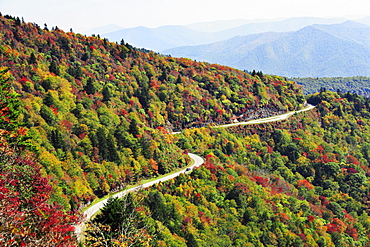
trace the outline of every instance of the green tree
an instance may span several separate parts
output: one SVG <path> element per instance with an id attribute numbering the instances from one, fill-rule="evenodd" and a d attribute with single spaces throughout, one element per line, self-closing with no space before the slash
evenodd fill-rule
<path id="1" fill-rule="evenodd" d="M 60 74 L 60 70 L 58 65 L 56 61 L 54 60 L 52 60 L 49 66 L 49 70 L 51 73 L 55 73 L 54 74 L 59 76 Z"/>
<path id="2" fill-rule="evenodd" d="M 128 132 L 134 136 L 132 137 L 136 137 L 135 138 L 140 134 L 138 124 L 136 119 L 134 118 L 132 118 L 130 123 L 129 126 Z"/>
<path id="3" fill-rule="evenodd" d="M 291 162 L 295 163 L 296 161 L 300 156 L 300 150 L 296 144 L 294 143 L 290 143 L 289 145 L 285 147 L 285 153 L 289 158 Z"/>
<path id="4" fill-rule="evenodd" d="M 104 86 L 103 90 L 102 91 L 103 97 L 103 101 L 110 101 L 110 100 L 112 96 L 110 89 L 108 86 Z"/>
<path id="5" fill-rule="evenodd" d="M 88 229 L 85 244 L 87 246 L 133 246 L 137 247 L 144 246 L 148 246 L 155 232 L 151 230 L 153 225 L 152 223 L 148 221 L 144 215 L 136 209 L 140 206 L 139 205 L 132 193 L 128 193 L 124 198 L 109 198 L 107 203 L 101 211 L 92 222 L 89 223 L 87 227 Z"/>
<path id="6" fill-rule="evenodd" d="M 28 61 L 30 65 L 31 64 L 36 64 L 37 63 L 37 59 L 34 53 L 32 52 Z"/>
<path id="7" fill-rule="evenodd" d="M 21 113 L 20 108 L 21 110 L 21 102 L 19 99 L 20 95 L 13 91 L 10 85 L 9 80 L 10 74 L 7 69 L 2 69 L 4 70 L 0 70 L 0 129 L 4 129 L 10 131 L 14 131 L 19 128 L 23 124 L 18 119 Z"/>
<path id="8" fill-rule="evenodd" d="M 87 82 L 84 88 L 84 90 L 85 90 L 87 94 L 95 94 L 97 91 L 97 89 L 93 79 L 90 76 L 87 80 Z"/>

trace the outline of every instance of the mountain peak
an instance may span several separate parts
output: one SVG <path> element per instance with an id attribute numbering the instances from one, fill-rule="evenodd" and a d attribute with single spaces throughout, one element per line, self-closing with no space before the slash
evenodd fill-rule
<path id="1" fill-rule="evenodd" d="M 182 56 L 204 61 L 223 64 L 241 69 L 245 69 L 249 70 L 253 69 L 260 70 L 269 74 L 277 74 L 292 77 L 305 77 L 309 76 L 316 77 L 349 76 L 353 76 L 360 75 L 369 76 L 370 66 L 368 60 L 370 56 L 370 27 L 366 25 L 352 21 L 341 22 L 343 23 L 329 25 L 317 24 L 307 26 L 296 31 L 281 33 L 272 33 L 266 38 L 261 37 L 257 39 L 252 37 L 254 35 L 248 35 L 238 39 L 232 39 L 226 40 L 220 43 L 216 43 L 200 46 L 171 49 L 169 53 L 173 56 Z"/>

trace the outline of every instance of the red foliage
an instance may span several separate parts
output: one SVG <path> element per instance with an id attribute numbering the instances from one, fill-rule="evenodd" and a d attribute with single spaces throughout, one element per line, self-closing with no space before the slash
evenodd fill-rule
<path id="1" fill-rule="evenodd" d="M 242 194 L 246 194 L 247 195 L 251 193 L 250 188 L 249 190 L 248 186 L 243 183 L 236 183 L 234 187 L 238 192 L 238 193 Z"/>
<path id="2" fill-rule="evenodd" d="M 24 136 L 27 135 L 27 131 L 29 131 L 25 128 L 21 127 L 17 130 L 17 134 L 20 136 Z"/>
<path id="3" fill-rule="evenodd" d="M 78 138 L 82 139 L 81 140 L 85 138 L 87 134 L 86 133 L 82 133 L 78 135 Z"/>
<path id="4" fill-rule="evenodd" d="M 198 211 L 198 216 L 202 222 L 210 223 L 211 219 L 207 216 L 206 216 L 204 212 L 200 211 Z"/>
<path id="5" fill-rule="evenodd" d="M 355 165 L 359 165 L 360 163 L 358 160 L 358 159 L 351 155 L 348 155 L 347 158 L 347 163 L 354 164 Z"/>
<path id="6" fill-rule="evenodd" d="M 324 149 L 320 144 L 316 149 L 315 149 L 312 151 L 318 153 L 323 154 L 325 150 Z"/>
<path id="7" fill-rule="evenodd" d="M 51 105 L 50 108 L 53 112 L 55 116 L 56 115 L 58 114 L 58 108 L 53 105 Z"/>
<path id="8" fill-rule="evenodd" d="M 75 242 L 74 226 L 77 222 L 77 217 L 71 212 L 65 213 L 60 205 L 48 203 L 53 190 L 47 179 L 41 176 L 40 165 L 27 158 L 17 158 L 13 160 L 1 161 L 0 188 L 0 223 L 2 227 L 0 233 L 0 246 L 12 246 L 16 245 L 25 246 L 37 246 L 53 244 L 49 246 L 72 246 Z"/>
<path id="9" fill-rule="evenodd" d="M 335 161 L 334 159 L 330 158 L 325 154 L 320 157 L 320 161 L 323 163 L 327 163 Z"/>
<path id="10" fill-rule="evenodd" d="M 358 233 L 357 229 L 352 227 L 348 227 L 345 232 L 349 235 L 356 240 L 358 240 Z"/>
<path id="11" fill-rule="evenodd" d="M 214 161 L 213 160 L 214 156 L 210 155 L 207 155 L 206 157 L 206 161 L 204 165 L 204 167 L 208 169 L 212 174 L 216 174 L 218 170 L 219 171 L 226 172 L 225 168 L 221 167 L 223 166 L 216 165 L 210 162 Z"/>
<path id="12" fill-rule="evenodd" d="M 20 83 L 23 85 L 25 85 L 23 84 L 29 80 L 25 77 L 23 75 L 21 79 L 20 78 Z"/>
<path id="13" fill-rule="evenodd" d="M 304 186 L 308 189 L 310 190 L 313 189 L 313 185 L 310 183 L 305 179 L 303 180 L 299 180 L 298 183 L 298 188 L 302 187 L 303 186 Z"/>
<path id="14" fill-rule="evenodd" d="M 186 225 L 192 222 L 192 219 L 190 217 L 186 216 L 185 216 L 183 221 L 182 222 L 183 225 Z"/>
<path id="15" fill-rule="evenodd" d="M 322 204 L 322 205 L 326 206 L 330 203 L 329 202 L 326 198 L 326 197 L 320 195 L 319 198 Z"/>
<path id="16" fill-rule="evenodd" d="M 70 121 L 64 119 L 60 121 L 60 122 L 66 129 L 70 131 L 72 129 L 73 125 Z"/>
<path id="17" fill-rule="evenodd" d="M 298 235 L 303 241 L 307 241 L 306 235 L 302 233 L 298 234 Z"/>
<path id="18" fill-rule="evenodd" d="M 124 116 L 128 115 L 128 113 L 125 109 L 121 109 L 119 113 L 120 116 Z"/>
<path id="19" fill-rule="evenodd" d="M 287 214 L 283 213 L 277 213 L 276 215 L 282 220 L 280 221 L 286 222 L 290 220 L 290 218 Z"/>
<path id="20" fill-rule="evenodd" d="M 155 89 L 159 89 L 160 87 L 160 83 L 156 80 L 151 80 L 150 85 L 151 88 Z"/>
<path id="21" fill-rule="evenodd" d="M 345 217 L 346 221 L 346 222 L 351 223 L 353 223 L 357 221 L 351 214 L 346 213 L 344 217 Z"/>
<path id="22" fill-rule="evenodd" d="M 152 111 L 148 110 L 148 114 L 151 119 L 155 118 L 154 117 L 154 113 L 153 115 Z"/>
<path id="23" fill-rule="evenodd" d="M 335 232 L 339 232 L 339 228 L 336 224 L 330 223 L 327 225 L 326 224 L 327 230 L 327 232 L 331 234 L 331 233 Z"/>
<path id="24" fill-rule="evenodd" d="M 221 115 L 222 113 L 223 115 L 223 110 L 221 109 L 216 109 L 216 112 Z"/>
<path id="25" fill-rule="evenodd" d="M 269 180 L 270 179 L 257 176 L 252 177 L 255 179 L 256 183 L 263 186 L 263 187 L 267 187 L 268 185 Z"/>
<path id="26" fill-rule="evenodd" d="M 358 173 L 358 171 L 353 168 L 344 168 L 346 169 L 348 173 L 355 174 L 353 173 Z"/>
<path id="27" fill-rule="evenodd" d="M 309 222 L 314 222 L 312 221 L 316 218 L 314 216 L 308 215 L 307 218 Z"/>

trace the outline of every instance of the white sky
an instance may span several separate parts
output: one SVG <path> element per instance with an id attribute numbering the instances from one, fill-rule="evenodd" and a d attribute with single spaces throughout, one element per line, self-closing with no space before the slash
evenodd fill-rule
<path id="1" fill-rule="evenodd" d="M 110 24 L 115 24 L 125 28 L 138 26 L 155 27 L 163 25 L 184 25 L 199 22 L 217 20 L 248 19 L 273 19 L 281 17 L 297 17 L 301 16 L 324 17 L 362 17 L 370 15 L 370 0 L 364 0 L 0 0 L 0 10 L 3 15 L 7 14 L 24 18 L 26 22 L 34 22 L 42 26 L 47 23 L 49 28 L 56 26 L 66 31 L 72 28 L 76 32 L 83 32 L 92 28 L 104 26 Z"/>

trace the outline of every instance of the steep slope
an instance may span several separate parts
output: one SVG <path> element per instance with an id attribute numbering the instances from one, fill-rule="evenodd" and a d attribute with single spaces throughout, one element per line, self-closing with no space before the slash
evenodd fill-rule
<path id="1" fill-rule="evenodd" d="M 261 114 L 268 115 L 301 107 L 304 97 L 296 84 L 277 77 L 265 76 L 255 77 L 232 68 L 157 55 L 153 52 L 142 53 L 126 43 L 119 45 L 97 37 L 87 37 L 57 29 L 50 31 L 41 28 L 35 24 L 23 23 L 17 18 L 0 16 L 0 60 L 2 67 L 7 67 L 12 74 L 11 84 L 22 97 L 24 108 L 19 121 L 25 122 L 35 150 L 35 155 L 56 191 L 52 199 L 67 208 L 78 208 L 96 198 L 146 177 L 150 177 L 169 172 L 187 164 L 186 145 L 176 145 L 178 137 L 167 134 L 176 130 L 216 123 L 230 123 L 235 116 L 253 117 Z"/>
<path id="2" fill-rule="evenodd" d="M 189 129 L 183 132 L 180 140 L 190 146 L 205 157 L 205 164 L 190 173 L 141 192 L 137 195 L 131 195 L 123 200 L 111 201 L 93 223 L 106 224 L 96 230 L 107 238 L 99 240 L 109 241 L 117 236 L 120 243 L 129 242 L 129 222 L 133 221 L 142 234 L 133 240 L 163 246 L 214 246 L 365 246 L 369 243 L 370 225 L 369 209 L 370 145 L 369 112 L 370 100 L 350 93 L 340 94 L 324 91 L 308 97 L 309 102 L 316 104 L 315 110 L 293 115 L 288 121 L 236 127 L 226 129 L 216 128 Z M 135 211 L 127 208 L 136 208 L 140 210 Z"/>
<path id="3" fill-rule="evenodd" d="M 10 130 L 9 139 L 16 143 L 18 135 L 29 139 L 30 150 L 18 149 L 42 164 L 41 174 L 21 159 L 4 160 L 6 152 L 13 153 L 0 133 L 2 157 L 0 179 L 0 203 L 7 202 L 2 208 L 0 233 L 7 237 L 17 233 L 20 241 L 7 242 L 5 246 L 26 245 L 23 241 L 25 234 L 12 222 L 22 222 L 25 218 L 23 213 L 33 211 L 38 221 L 27 220 L 24 228 L 36 244 L 44 243 L 46 235 L 38 233 L 40 229 L 51 237 L 46 245 L 71 246 L 74 239 L 62 233 L 71 233 L 70 216 L 64 221 L 61 216 L 69 216 L 57 207 L 57 214 L 48 214 L 54 210 L 47 203 L 43 209 L 36 205 L 49 199 L 50 185 L 54 188 L 51 200 L 71 209 L 80 208 L 81 204 L 144 178 L 171 171 L 187 163 L 186 149 L 205 157 L 205 165 L 187 174 L 136 194 L 130 194 L 122 200 L 109 200 L 107 206 L 91 225 L 84 246 L 292 246 L 365 246 L 369 244 L 370 228 L 369 206 L 370 148 L 370 100 L 350 93 L 339 94 L 325 91 L 309 96 L 307 102 L 316 105 L 316 111 L 295 114 L 287 121 L 246 126 L 237 126 L 226 129 L 206 127 L 210 124 L 228 123 L 249 118 L 265 116 L 303 107 L 305 99 L 299 86 L 280 77 L 267 76 L 258 71 L 255 76 L 228 67 L 159 55 L 153 52 L 143 53 L 125 43 L 118 45 L 105 39 L 64 32 L 54 27 L 51 32 L 32 23 L 24 23 L 18 18 L 0 16 L 0 79 L 7 77 L 10 83 L 1 82 L 0 93 L 1 105 L 0 124 L 3 129 Z M 14 201 L 21 210 L 10 217 L 3 213 L 13 212 Z M 169 135 L 172 129 L 182 129 L 182 135 Z M 15 106 L 19 106 L 18 93 L 23 107 L 19 112 Z M 47 229 L 57 227 L 56 236 Z M 16 199 L 20 194 L 23 198 L 21 205 Z M 313 27 L 311 33 L 324 32 Z M 11 229 L 4 231 L 10 225 Z"/>
<path id="4" fill-rule="evenodd" d="M 333 25 L 313 25 L 294 32 L 273 35 L 270 42 L 266 41 L 251 45 L 251 36 L 239 37 L 226 41 L 221 42 L 217 44 L 217 49 L 212 49 L 216 44 L 205 45 L 201 47 L 192 47 L 176 48 L 164 51 L 174 56 L 180 56 L 223 64 L 242 69 L 250 70 L 254 69 L 264 71 L 265 73 L 276 74 L 294 77 L 302 77 L 309 76 L 313 77 L 369 75 L 370 67 L 370 47 L 368 43 L 370 32 L 370 27 L 352 22 L 345 22 L 345 23 Z M 192 49 L 202 50 L 207 51 L 196 57 Z M 243 47 L 248 49 L 242 50 Z"/>

